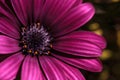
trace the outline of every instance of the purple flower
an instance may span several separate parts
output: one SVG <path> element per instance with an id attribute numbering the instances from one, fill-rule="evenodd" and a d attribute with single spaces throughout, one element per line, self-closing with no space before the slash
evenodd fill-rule
<path id="1" fill-rule="evenodd" d="M 0 80 L 14 80 L 21 65 L 21 80 L 85 80 L 82 74 L 78 69 L 82 69 L 94 72 L 98 72 L 102 70 L 102 66 L 101 63 L 98 58 L 101 54 L 106 45 L 104 38 L 95 34 L 91 32 L 85 31 L 77 31 L 77 29 L 84 25 L 87 22 L 91 19 L 95 12 L 94 8 L 93 7 L 90 3 L 82 3 L 82 0 L 0 0 L 0 55 L 10 55 L 9 57 L 0 62 Z"/>

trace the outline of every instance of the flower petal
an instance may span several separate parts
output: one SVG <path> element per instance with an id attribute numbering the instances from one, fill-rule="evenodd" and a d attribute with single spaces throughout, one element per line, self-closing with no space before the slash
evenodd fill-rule
<path id="1" fill-rule="evenodd" d="M 75 7 L 83 2 L 83 0 L 76 0 L 76 1 L 73 6 L 74 7 Z"/>
<path id="2" fill-rule="evenodd" d="M 43 7 L 42 11 L 41 18 L 44 24 L 49 27 L 52 28 L 52 24 L 53 24 L 60 19 L 61 19 L 62 15 L 63 17 L 65 13 L 73 6 L 76 1 L 77 0 L 46 0 Z"/>
<path id="3" fill-rule="evenodd" d="M 9 19 L 5 18 L 7 19 L 3 18 L 0 18 L 0 31 L 1 33 L 13 38 L 17 39 L 21 38 L 20 37 L 19 31 L 15 28 L 15 25 L 11 23 Z"/>
<path id="4" fill-rule="evenodd" d="M 104 39 L 103 38 L 103 37 L 97 35 L 91 32 L 83 31 L 77 31 L 75 32 L 74 32 L 65 36 L 57 38 L 54 42 L 53 45 L 53 49 L 54 49 L 61 52 L 68 54 L 79 56 L 92 57 L 97 57 L 101 55 L 102 51 L 102 49 L 104 49 L 106 45 L 106 43 Z"/>
<path id="5" fill-rule="evenodd" d="M 19 47 L 19 42 L 16 40 L 12 38 L 2 35 L 0 35 L 0 54 L 10 54 L 18 51 L 22 48 Z"/>
<path id="6" fill-rule="evenodd" d="M 66 12 L 63 17 L 62 15 L 58 20 L 51 22 L 54 24 L 50 24 L 47 26 L 50 26 L 51 32 L 52 33 L 54 37 L 58 37 L 62 35 L 64 35 L 75 30 L 79 28 L 90 20 L 93 16 L 95 12 L 94 7 L 89 3 L 85 3 L 83 4 L 79 4 L 79 5 L 75 7 L 70 9 L 67 13 Z M 49 19 L 47 20 L 51 21 L 53 20 Z"/>
<path id="7" fill-rule="evenodd" d="M 17 73 L 24 58 L 25 57 L 21 54 L 23 53 L 17 53 L 9 57 L 0 63 L 0 80 L 14 80 L 16 77 Z"/>
<path id="8" fill-rule="evenodd" d="M 8 3 L 5 3 L 5 0 L 0 0 L 0 33 L 4 34 L 11 37 L 18 39 L 19 37 L 19 32 L 20 30 L 18 24 L 19 26 L 19 22 L 18 21 L 12 12 L 6 4 Z"/>
<path id="9" fill-rule="evenodd" d="M 40 69 L 38 62 L 37 57 L 35 57 L 27 56 L 24 61 L 22 67 L 21 80 L 44 80 L 44 77 Z"/>
<path id="10" fill-rule="evenodd" d="M 42 18 L 46 23 L 47 21 L 46 25 L 47 23 L 48 25 L 48 20 L 50 23 L 54 22 L 54 20 L 60 16 L 64 15 L 64 13 L 66 13 L 72 6 L 75 2 L 77 0 L 60 0 L 62 1 L 56 0 L 46 0 L 43 7 L 42 12 Z"/>
<path id="11" fill-rule="evenodd" d="M 53 62 L 47 55 L 47 57 L 45 56 L 41 56 L 43 57 L 39 57 L 39 60 L 42 68 L 47 78 L 47 80 L 66 80 L 64 74 L 62 72 Z"/>
<path id="12" fill-rule="evenodd" d="M 84 58 L 71 58 L 55 55 L 57 54 L 52 54 L 53 56 L 61 60 L 62 61 L 63 61 L 68 64 L 76 67 L 82 69 L 87 70 L 93 72 L 101 72 L 102 70 L 102 65 L 99 59 L 93 58 L 94 59 Z"/>
<path id="13" fill-rule="evenodd" d="M 14 10 L 20 21 L 21 21 L 24 26 L 27 26 L 29 20 L 32 21 L 32 16 L 33 12 L 32 9 L 33 11 L 33 6 L 30 6 L 33 4 L 33 0 L 11 0 L 12 5 Z"/>
<path id="14" fill-rule="evenodd" d="M 56 64 L 56 66 L 60 67 L 63 72 L 64 72 L 66 77 L 67 77 L 67 80 L 85 80 L 85 79 L 80 71 L 77 69 L 62 62 L 52 57 L 51 56 L 51 60 Z"/>
<path id="15" fill-rule="evenodd" d="M 13 25 L 19 24 L 19 22 L 13 12 L 8 5 L 9 1 L 4 0 L 0 0 L 0 17 L 3 18 L 4 18 L 4 17 L 8 19 L 12 22 L 15 24 Z M 18 28 L 17 26 L 16 28 Z"/>
<path id="16" fill-rule="evenodd" d="M 40 22 L 40 15 L 42 11 L 44 0 L 34 0 L 34 12 L 33 10 L 34 14 L 34 22 Z"/>

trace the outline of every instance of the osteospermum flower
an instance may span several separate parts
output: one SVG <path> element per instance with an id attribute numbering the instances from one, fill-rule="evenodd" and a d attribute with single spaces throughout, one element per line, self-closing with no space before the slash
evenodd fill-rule
<path id="1" fill-rule="evenodd" d="M 91 32 L 85 31 L 77 31 L 78 27 L 79 28 L 91 19 L 95 12 L 94 8 L 93 7 L 90 3 L 82 3 L 82 0 L 0 0 L 0 55 L 7 55 L 9 54 L 10 56 L 0 62 L 0 80 L 13 80 L 15 79 L 18 72 L 19 71 L 21 71 L 21 80 L 85 80 L 85 79 L 79 69 L 82 69 L 94 72 L 98 72 L 102 70 L 102 67 L 100 62 L 98 58 L 101 54 L 102 51 L 105 47 L 105 42 L 103 38 Z"/>

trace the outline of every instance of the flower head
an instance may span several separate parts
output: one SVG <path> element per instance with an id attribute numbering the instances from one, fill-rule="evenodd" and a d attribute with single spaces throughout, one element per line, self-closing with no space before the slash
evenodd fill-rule
<path id="1" fill-rule="evenodd" d="M 0 62 L 0 80 L 14 80 L 21 66 L 21 80 L 85 80 L 85 79 L 82 74 L 78 69 L 82 69 L 94 72 L 98 72 L 102 70 L 102 66 L 101 63 L 98 58 L 101 55 L 102 51 L 105 47 L 106 46 L 104 38 L 95 34 L 91 32 L 85 31 L 77 31 L 78 27 L 79 28 L 91 19 L 95 12 L 94 7 L 89 3 L 82 3 L 82 0 L 0 0 L 0 55 L 9 55 L 10 53 L 10 56 Z"/>

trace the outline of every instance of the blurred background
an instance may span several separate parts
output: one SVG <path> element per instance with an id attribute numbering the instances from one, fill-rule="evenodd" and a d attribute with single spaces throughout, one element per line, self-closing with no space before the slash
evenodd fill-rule
<path id="1" fill-rule="evenodd" d="M 96 13 L 92 20 L 90 21 L 85 25 L 84 25 L 83 29 L 92 31 L 96 33 L 97 34 L 104 36 L 107 42 L 107 47 L 103 52 L 102 56 L 99 58 L 102 60 L 104 69 L 103 70 L 101 73 L 93 73 L 85 71 L 84 74 L 84 75 L 86 78 L 86 80 L 120 80 L 120 0 L 84 0 L 84 2 L 90 2 L 95 6 L 96 12 Z"/>

